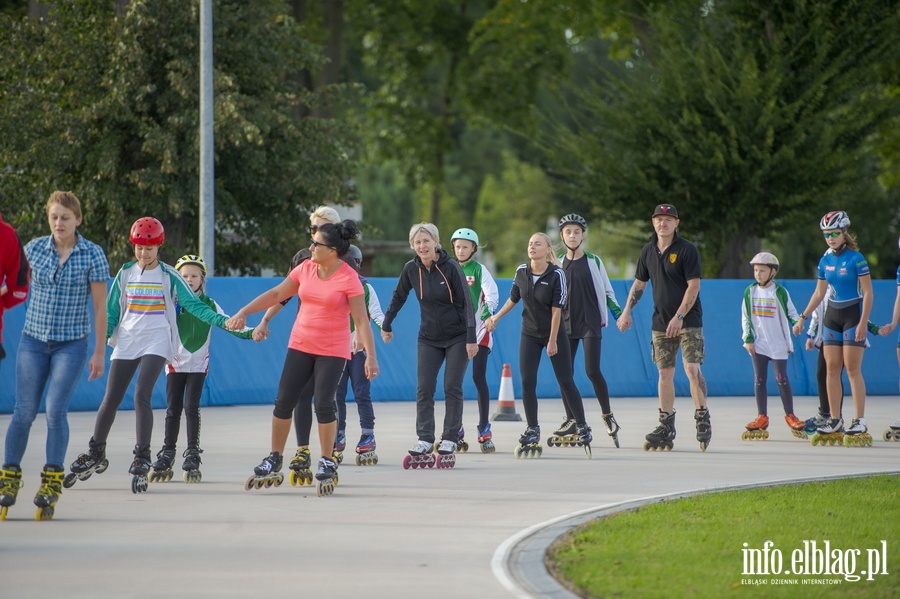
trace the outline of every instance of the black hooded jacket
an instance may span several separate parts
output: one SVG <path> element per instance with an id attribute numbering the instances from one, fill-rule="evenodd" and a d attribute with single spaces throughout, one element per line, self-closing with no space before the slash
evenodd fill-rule
<path id="1" fill-rule="evenodd" d="M 382 331 L 392 332 L 392 322 L 405 303 L 411 290 L 414 290 L 420 304 L 421 323 L 419 331 L 418 340 L 429 345 L 444 348 L 460 342 L 477 343 L 474 309 L 466 280 L 459 263 L 450 258 L 445 250 L 438 250 L 438 257 L 428 270 L 417 256 L 405 264 L 385 315 Z"/>

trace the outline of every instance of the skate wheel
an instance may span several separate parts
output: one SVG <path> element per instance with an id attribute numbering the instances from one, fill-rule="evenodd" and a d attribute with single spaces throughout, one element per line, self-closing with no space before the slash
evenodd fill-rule
<path id="1" fill-rule="evenodd" d="M 0 508 L 0 521 L 5 521 L 7 517 L 8 510 L 8 506 L 3 506 L 1 507 Z"/>
<path id="2" fill-rule="evenodd" d="M 762 432 L 762 438 L 763 440 L 767 440 L 769 437 L 769 432 L 766 430 Z"/>
<path id="3" fill-rule="evenodd" d="M 589 444 L 585 444 L 584 446 L 586 454 L 588 459 L 592 459 L 592 452 L 591 448 Z"/>
<path id="4" fill-rule="evenodd" d="M 343 460 L 343 453 L 338 451 L 333 451 L 332 456 L 333 459 L 336 463 L 341 464 Z"/>
<path id="5" fill-rule="evenodd" d="M 36 512 L 35 519 L 37 521 L 45 521 L 52 520 L 55 510 L 53 506 L 38 508 Z"/>
<path id="6" fill-rule="evenodd" d="M 361 457 L 362 456 L 358 455 L 356 457 L 356 465 L 358 466 L 362 466 L 363 462 Z"/>
<path id="7" fill-rule="evenodd" d="M 741 439 L 744 441 L 750 440 L 751 436 L 749 431 L 746 431 L 741 434 Z"/>
<path id="8" fill-rule="evenodd" d="M 109 465 L 109 463 L 107 459 L 103 459 L 99 464 L 95 471 L 96 473 L 101 474 L 106 471 Z"/>
<path id="9" fill-rule="evenodd" d="M 408 470 L 411 466 L 411 460 L 412 456 L 406 455 L 408 456 L 404 456 L 402 463 L 403 468 Z"/>
<path id="10" fill-rule="evenodd" d="M 645 441 L 643 445 L 643 447 L 644 451 L 648 451 L 651 449 L 651 445 L 649 441 Z"/>
<path id="11" fill-rule="evenodd" d="M 299 474 L 295 471 L 291 471 L 290 475 L 289 476 L 289 481 L 292 487 L 293 486 L 298 486 L 298 484 L 302 484 L 301 480 L 298 475 Z"/>
<path id="12" fill-rule="evenodd" d="M 275 487 L 279 487 L 283 484 L 284 478 L 283 474 L 280 474 L 274 479 L 273 484 Z"/>
<path id="13" fill-rule="evenodd" d="M 615 446 L 617 449 L 620 448 L 620 443 L 617 435 L 613 435 L 613 439 Z"/>
<path id="14" fill-rule="evenodd" d="M 77 475 L 73 473 L 68 473 L 65 477 L 63 481 L 63 487 L 67 489 L 73 487 L 77 479 Z"/>
<path id="15" fill-rule="evenodd" d="M 707 442 L 700 442 L 700 446 L 701 452 L 705 452 L 708 446 Z"/>
<path id="16" fill-rule="evenodd" d="M 244 487 L 245 491 L 249 491 L 255 488 L 255 476 L 252 475 L 245 480 Z"/>
<path id="17" fill-rule="evenodd" d="M 890 429 L 886 429 L 883 433 L 883 439 L 884 441 L 888 441 L 892 440 L 892 432 Z"/>
<path id="18" fill-rule="evenodd" d="M 469 447 L 468 443 L 464 441 L 460 441 L 458 445 L 457 450 L 459 452 L 464 453 L 468 452 Z"/>

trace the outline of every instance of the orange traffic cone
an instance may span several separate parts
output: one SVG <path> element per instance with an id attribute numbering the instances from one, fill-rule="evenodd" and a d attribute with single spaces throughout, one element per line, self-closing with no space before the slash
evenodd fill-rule
<path id="1" fill-rule="evenodd" d="M 497 421 L 522 421 L 521 416 L 516 412 L 513 386 L 510 365 L 504 363 L 502 372 L 501 381 L 498 399 L 498 411 L 493 415 L 492 420 Z"/>

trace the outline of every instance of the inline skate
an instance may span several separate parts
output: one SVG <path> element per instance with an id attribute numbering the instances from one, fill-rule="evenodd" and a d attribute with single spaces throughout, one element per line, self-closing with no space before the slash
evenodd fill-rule
<path id="1" fill-rule="evenodd" d="M 659 410 L 659 426 L 653 431 L 645 436 L 645 442 L 643 446 L 645 451 L 652 451 L 662 450 L 668 451 L 672 450 L 674 446 L 673 442 L 676 435 L 675 422 L 675 412 L 669 413 Z"/>
<path id="2" fill-rule="evenodd" d="M 183 473 L 183 479 L 185 483 L 199 483 L 202 479 L 202 474 L 199 468 L 202 462 L 200 455 L 204 451 L 198 446 L 194 445 L 187 448 L 183 454 L 184 461 L 182 465 Z"/>
<path id="3" fill-rule="evenodd" d="M 577 423 L 573 420 L 568 420 L 546 440 L 549 447 L 584 447 L 587 457 L 590 458 L 592 454 L 590 444 L 592 440 L 591 428 L 585 423 Z"/>
<path id="4" fill-rule="evenodd" d="M 819 426 L 814 434 L 810 438 L 810 442 L 813 446 L 818 445 L 834 445 L 843 443 L 844 431 L 843 420 L 840 418 L 829 418 L 823 425 Z"/>
<path id="5" fill-rule="evenodd" d="M 695 414 L 694 414 L 696 425 L 697 434 L 696 437 L 700 445 L 701 451 L 705 452 L 711 439 L 712 433 L 710 417 L 708 408 L 703 408 L 699 409 L 695 409 Z"/>
<path id="6" fill-rule="evenodd" d="M 316 493 L 319 497 L 332 495 L 337 484 L 337 469 L 338 465 L 334 462 L 323 457 L 319 459 L 317 471 L 315 475 L 316 481 Z"/>
<path id="7" fill-rule="evenodd" d="M 37 521 L 52 520 L 55 510 L 55 506 L 62 492 L 62 487 L 64 475 L 64 468 L 52 465 L 45 465 L 41 475 L 41 484 L 34 498 L 34 503 L 37 507 L 35 518 Z"/>
<path id="8" fill-rule="evenodd" d="M 346 437 L 344 431 L 339 431 L 336 437 L 332 454 L 332 459 L 339 464 L 341 464 L 343 460 L 343 453 L 346 447 Z"/>
<path id="9" fill-rule="evenodd" d="M 866 446 L 871 446 L 873 441 L 871 436 L 867 431 L 866 418 L 854 418 L 850 427 L 845 430 L 843 440 L 844 446 L 848 447 L 855 446 L 859 447 Z"/>
<path id="10" fill-rule="evenodd" d="M 607 433 L 612 439 L 616 448 L 620 448 L 618 433 L 621 429 L 616 420 L 613 413 L 603 414 L 602 419 L 606 427 Z"/>
<path id="11" fill-rule="evenodd" d="M 81 453 L 70 466 L 70 473 L 65 476 L 63 483 L 64 488 L 70 488 L 74 485 L 76 481 L 83 481 L 89 479 L 93 473 L 101 474 L 107 470 L 109 463 L 105 456 L 106 443 L 96 443 L 92 437 L 89 442 L 89 449 L 87 453 Z"/>
<path id="12" fill-rule="evenodd" d="M 144 445 L 142 446 L 136 445 L 134 451 L 135 458 L 128 472 L 133 475 L 131 487 L 133 493 L 136 494 L 147 491 L 148 487 L 148 479 L 147 475 L 151 467 L 150 456 L 151 458 L 150 445 Z"/>
<path id="13" fill-rule="evenodd" d="M 804 432 L 809 436 L 813 435 L 819 427 L 824 426 L 830 418 L 830 412 L 823 412 L 820 407 L 816 416 L 810 418 L 804 421 Z"/>
<path id="14" fill-rule="evenodd" d="M 313 478 L 313 474 L 311 470 L 311 457 L 309 447 L 298 447 L 294 456 L 290 461 L 289 468 L 291 471 L 289 478 L 291 486 L 295 486 L 312 485 Z"/>
<path id="15" fill-rule="evenodd" d="M 795 414 L 792 413 L 785 416 L 785 420 L 793 436 L 800 439 L 807 439 L 808 435 L 805 429 L 805 422 L 800 420 Z"/>
<path id="16" fill-rule="evenodd" d="M 456 463 L 456 459 L 455 454 L 458 449 L 457 445 L 455 442 L 448 440 L 442 440 L 437 449 L 438 456 L 436 464 L 435 464 L 437 468 L 453 468 Z"/>
<path id="17" fill-rule="evenodd" d="M 769 437 L 769 433 L 767 429 L 769 424 L 769 419 L 767 415 L 759 414 L 756 419 L 745 425 L 746 429 L 741 435 L 741 439 L 745 441 L 750 440 L 767 440 Z"/>
<path id="18" fill-rule="evenodd" d="M 254 468 L 254 475 L 250 476 L 245 482 L 244 489 L 248 491 L 254 489 L 268 488 L 272 486 L 280 486 L 284 480 L 284 476 L 280 471 L 283 465 L 283 456 L 277 452 L 271 452 L 260 464 Z"/>
<path id="19" fill-rule="evenodd" d="M 884 430 L 883 436 L 883 440 L 888 441 L 900 441 L 900 418 L 895 423 L 891 424 L 889 428 Z"/>
<path id="20" fill-rule="evenodd" d="M 8 508 L 14 505 L 16 501 L 19 489 L 23 486 L 22 477 L 22 473 L 20 467 L 11 465 L 4 465 L 0 471 L 0 520 L 5 520 L 8 512 Z"/>
<path id="21" fill-rule="evenodd" d="M 519 441 L 519 445 L 515 448 L 514 453 L 516 458 L 536 458 L 541 457 L 543 449 L 540 443 L 540 426 L 528 427 L 520 437 Z"/>
<path id="22" fill-rule="evenodd" d="M 481 453 L 494 453 L 496 449 L 492 439 L 491 425 L 488 423 L 482 427 L 478 427 L 479 434 L 477 438 L 478 442 L 481 446 Z"/>
<path id="23" fill-rule="evenodd" d="M 456 443 L 456 451 L 464 453 L 468 451 L 469 445 L 464 438 L 465 432 L 463 426 L 459 430 L 459 434 Z"/>
<path id="24" fill-rule="evenodd" d="M 408 450 L 409 455 L 405 456 L 402 463 L 404 469 L 431 468 L 435 466 L 436 460 L 433 454 L 434 447 L 434 443 L 419 439 L 415 445 Z"/>
<path id="25" fill-rule="evenodd" d="M 378 457 L 375 452 L 376 446 L 375 438 L 372 432 L 367 434 L 362 434 L 356 448 L 356 464 L 360 466 L 377 465 L 378 461 Z"/>
<path id="26" fill-rule="evenodd" d="M 175 448 L 170 449 L 164 448 L 158 452 L 156 461 L 152 466 L 153 470 L 149 476 L 149 482 L 166 482 L 172 480 L 174 473 L 172 467 L 175 456 Z"/>

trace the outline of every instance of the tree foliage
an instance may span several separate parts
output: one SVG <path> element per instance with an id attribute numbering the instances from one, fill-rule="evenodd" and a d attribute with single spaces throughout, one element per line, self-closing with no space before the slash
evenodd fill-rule
<path id="1" fill-rule="evenodd" d="M 714 9 L 700 13 L 690 4 L 655 5 L 645 14 L 654 50 L 650 56 L 638 51 L 623 71 L 602 70 L 592 82 L 577 82 L 571 92 L 576 99 L 566 116 L 574 125 L 552 117 L 542 137 L 555 173 L 563 180 L 572 201 L 591 214 L 646 221 L 654 204 L 664 201 L 675 203 L 682 215 L 682 226 L 703 249 L 705 274 L 736 277 L 761 238 L 796 229 L 797 223 L 817 223 L 820 213 L 845 206 L 862 193 L 873 194 L 873 149 L 882 123 L 898 115 L 898 103 L 888 95 L 878 66 L 897 60 L 897 2 L 890 0 L 771 3 L 748 0 L 715 3 Z"/>
<path id="2" fill-rule="evenodd" d="M 5 20 L 0 26 L 0 163 L 6 166 L 0 178 L 4 209 L 25 237 L 47 233 L 42 207 L 52 189 L 72 189 L 84 204 L 86 217 L 82 232 L 108 249 L 112 265 L 128 258 L 127 231 L 134 219 L 144 215 L 156 216 L 166 225 L 167 243 L 163 257 L 172 260 L 185 251 L 196 252 L 199 185 L 199 49 L 198 2 L 177 0 L 135 1 L 119 19 L 111 3 L 98 0 L 52 2 L 51 19 Z M 283 267 L 284 258 L 306 242 L 301 226 L 311 206 L 342 200 L 349 152 L 343 127 L 335 120 L 294 117 L 297 106 L 315 106 L 321 98 L 298 85 L 286 72 L 319 64 L 319 48 L 305 42 L 300 25 L 287 15 L 284 3 L 265 0 L 224 0 L 214 3 L 216 212 L 217 263 L 221 271 L 254 272 L 261 266 Z"/>

